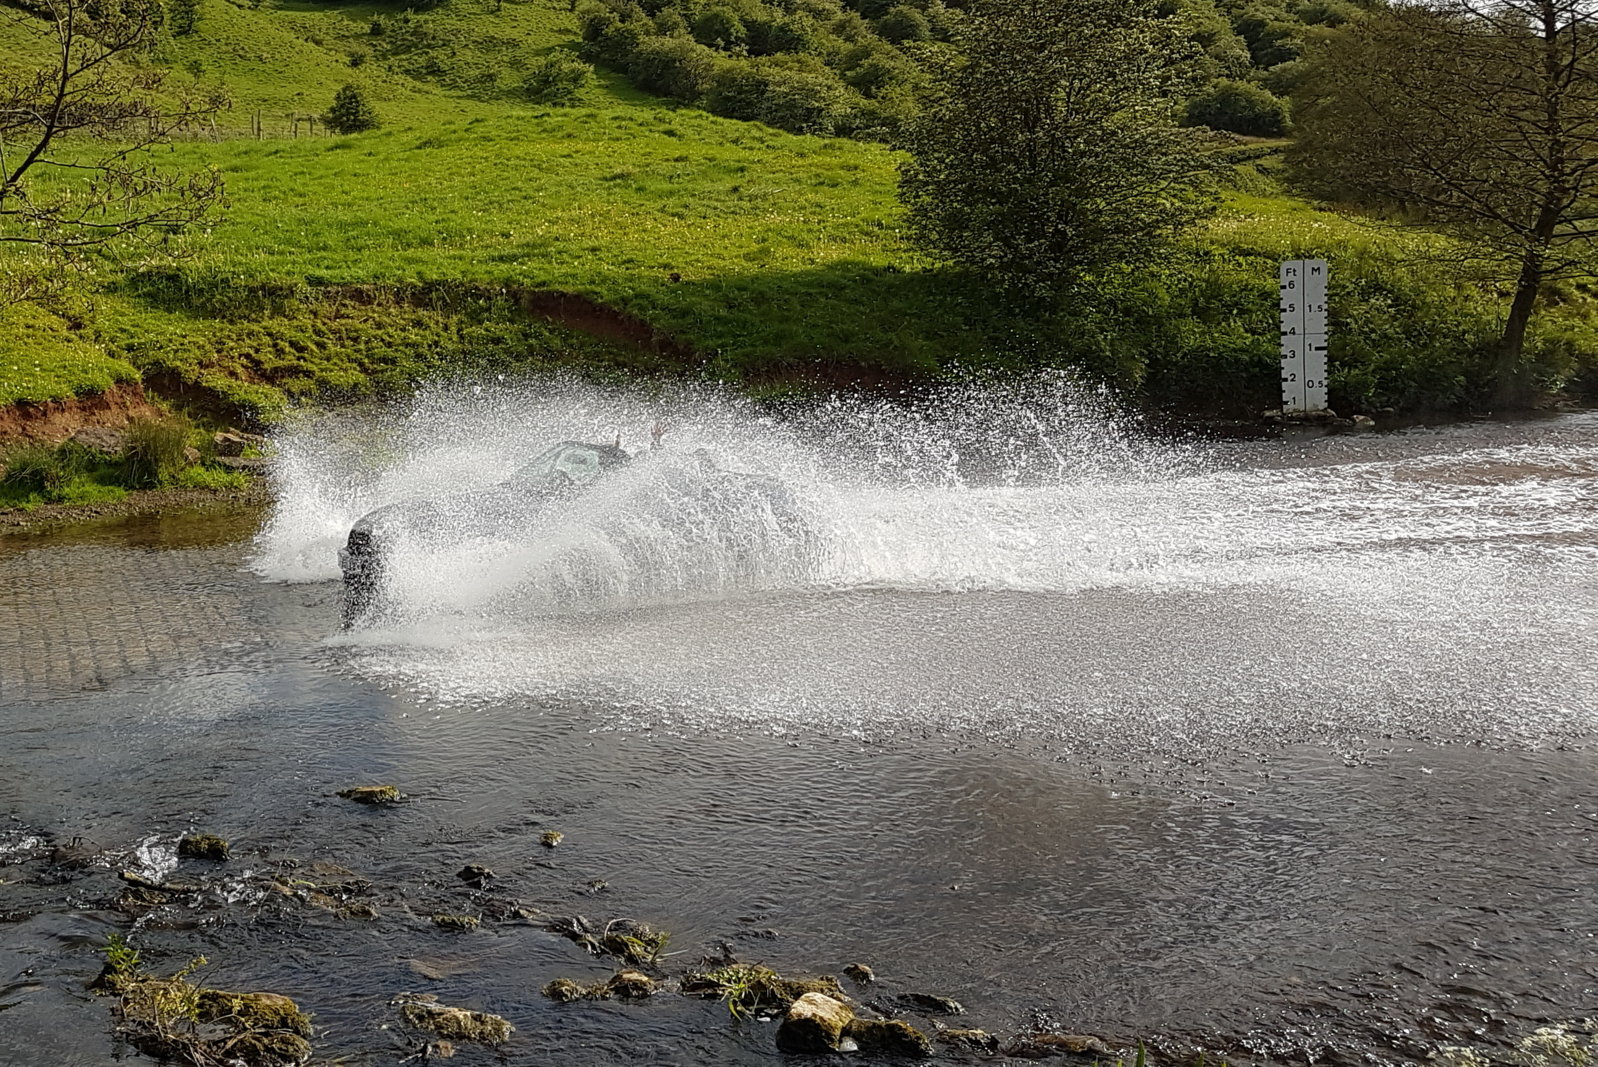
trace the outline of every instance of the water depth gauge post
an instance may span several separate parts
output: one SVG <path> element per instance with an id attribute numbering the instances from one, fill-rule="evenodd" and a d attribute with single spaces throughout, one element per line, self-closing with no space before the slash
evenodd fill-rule
<path id="1" fill-rule="evenodd" d="M 1327 292 L 1328 264 L 1324 259 L 1286 260 L 1280 264 L 1279 282 L 1280 293 L 1281 371 L 1283 409 L 1285 413 L 1318 411 L 1327 409 Z"/>

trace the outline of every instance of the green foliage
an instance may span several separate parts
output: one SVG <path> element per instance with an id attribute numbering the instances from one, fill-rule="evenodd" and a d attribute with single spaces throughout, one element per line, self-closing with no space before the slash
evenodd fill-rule
<path id="1" fill-rule="evenodd" d="M 341 87 L 335 95 L 331 105 L 325 114 L 324 120 L 330 129 L 341 134 L 358 133 L 378 128 L 381 122 L 360 86 L 351 83 Z"/>
<path id="2" fill-rule="evenodd" d="M 193 465 L 182 470 L 176 480 L 176 484 L 182 487 L 217 491 L 232 490 L 242 490 L 248 487 L 251 481 L 250 475 L 242 471 L 206 465 Z"/>
<path id="3" fill-rule="evenodd" d="M 889 10 L 878 23 L 876 28 L 877 32 L 884 40 L 897 44 L 903 44 L 909 42 L 924 42 L 932 39 L 930 22 L 922 12 L 908 5 L 900 4 Z"/>
<path id="4" fill-rule="evenodd" d="M 1230 80 L 1219 80 L 1188 102 L 1185 117 L 1186 124 L 1250 136 L 1279 137 L 1285 133 L 1288 123 L 1288 109 L 1286 103 L 1264 88 L 1250 83 Z"/>
<path id="5" fill-rule="evenodd" d="M 122 456 L 124 483 L 133 488 L 155 488 L 172 479 L 186 464 L 185 454 L 191 426 L 186 420 L 176 417 L 163 420 L 137 420 L 127 430 L 127 444 Z"/>
<path id="6" fill-rule="evenodd" d="M 556 106 L 568 106 L 574 104 L 582 91 L 592 80 L 593 68 L 566 53 L 558 52 L 550 54 L 531 68 L 523 82 L 523 89 L 529 99 L 537 103 Z"/>
<path id="7" fill-rule="evenodd" d="M 174 36 L 185 36 L 196 32 L 200 17 L 199 0 L 169 0 L 167 11 L 167 27 Z"/>
<path id="8" fill-rule="evenodd" d="M 906 141 L 911 157 L 903 166 L 900 187 L 915 238 L 933 256 L 988 275 L 1011 289 L 1047 296 L 1151 256 L 1205 212 L 1201 180 L 1206 167 L 1196 139 L 1170 122 L 1169 111 L 1182 86 L 1183 44 L 1178 23 L 1156 17 L 1152 5 L 1114 0 L 991 1 L 972 10 L 965 64 L 945 76 L 938 102 L 913 126 Z"/>

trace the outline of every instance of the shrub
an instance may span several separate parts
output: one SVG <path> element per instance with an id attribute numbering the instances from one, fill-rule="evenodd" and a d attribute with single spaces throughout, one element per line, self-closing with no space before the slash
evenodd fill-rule
<path id="1" fill-rule="evenodd" d="M 830 135 L 851 108 L 848 91 L 830 71 L 804 69 L 757 60 L 745 63 L 727 64 L 716 72 L 705 95 L 705 105 L 708 110 L 724 117 L 760 122 L 794 133 Z"/>
<path id="2" fill-rule="evenodd" d="M 380 120 L 361 89 L 353 84 L 347 84 L 336 92 L 332 105 L 323 117 L 326 125 L 336 133 L 345 134 L 360 132 L 377 128 L 380 124 Z"/>
<path id="3" fill-rule="evenodd" d="M 748 31 L 742 20 L 735 12 L 723 7 L 713 7 L 693 19 L 692 29 L 694 38 L 703 45 L 725 51 L 743 47 L 748 41 Z"/>
<path id="4" fill-rule="evenodd" d="M 932 34 L 928 19 L 922 12 L 914 8 L 902 4 L 892 8 L 882 17 L 877 26 L 877 31 L 880 36 L 889 41 L 898 44 L 931 40 Z"/>
<path id="5" fill-rule="evenodd" d="M 142 420 L 134 422 L 128 429 L 126 446 L 122 455 L 123 481 L 132 488 L 153 488 L 172 478 L 186 465 L 185 454 L 190 427 L 186 419 L 173 418 L 165 420 Z"/>
<path id="6" fill-rule="evenodd" d="M 1288 108 L 1286 103 L 1262 87 L 1244 82 L 1222 80 L 1212 84 L 1206 91 L 1188 103 L 1185 121 L 1188 126 L 1201 126 L 1251 136 L 1281 136 L 1288 126 Z"/>
<path id="7" fill-rule="evenodd" d="M 652 37 L 644 40 L 632 54 L 626 65 L 627 73 L 639 88 L 685 101 L 696 101 L 708 88 L 722 61 L 713 50 L 690 39 Z"/>
<path id="8" fill-rule="evenodd" d="M 4 472 L 0 476 L 0 483 L 20 490 L 44 493 L 58 488 L 70 481 L 76 472 L 69 463 L 64 463 L 56 448 L 42 443 L 32 443 L 15 446 L 4 454 Z"/>
<path id="9" fill-rule="evenodd" d="M 592 78 L 593 67 L 564 52 L 556 52 L 548 55 L 531 67 L 522 83 L 523 93 L 534 102 L 547 105 L 564 106 L 573 103 Z"/>

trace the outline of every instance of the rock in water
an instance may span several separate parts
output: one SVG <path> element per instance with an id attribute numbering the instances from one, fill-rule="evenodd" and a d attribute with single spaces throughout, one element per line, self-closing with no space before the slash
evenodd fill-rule
<path id="1" fill-rule="evenodd" d="M 792 1004 L 777 1031 L 776 1038 L 778 1047 L 786 1052 L 823 1053 L 839 1051 L 844 1030 L 854 1019 L 853 1011 L 845 1004 L 819 993 L 806 993 Z"/>
<path id="2" fill-rule="evenodd" d="M 875 983 L 874 971 L 867 965 L 859 963 L 852 963 L 843 967 L 843 973 L 854 981 L 863 984 Z"/>
<path id="3" fill-rule="evenodd" d="M 503 1044 L 515 1029 L 507 1020 L 491 1014 L 446 1006 L 437 1002 L 437 998 L 429 994 L 402 994 L 392 1002 L 400 1007 L 403 1018 L 410 1026 L 430 1031 L 450 1041 L 465 1041 L 488 1045 Z"/>
<path id="4" fill-rule="evenodd" d="M 485 866 L 478 864 L 468 864 L 456 873 L 458 879 L 476 888 L 483 888 L 496 877 L 493 871 Z"/>
<path id="5" fill-rule="evenodd" d="M 973 1051 L 991 1054 L 999 1050 L 999 1039 L 981 1029 L 943 1029 L 938 1032 L 937 1037 L 938 1042 Z"/>
<path id="6" fill-rule="evenodd" d="M 337 796 L 359 803 L 369 805 L 386 805 L 398 803 L 405 798 L 397 787 L 392 785 L 371 785 L 354 787 L 339 791 Z"/>
<path id="7" fill-rule="evenodd" d="M 192 834 L 182 838 L 179 844 L 178 853 L 180 857 L 204 859 L 221 862 L 229 858 L 230 847 L 228 842 L 219 836 L 211 834 Z"/>
<path id="8" fill-rule="evenodd" d="M 854 1019 L 845 1027 L 845 1037 L 853 1039 L 861 1052 L 905 1057 L 926 1058 L 932 1054 L 932 1044 L 921 1031 L 901 1020 L 874 1020 Z"/>

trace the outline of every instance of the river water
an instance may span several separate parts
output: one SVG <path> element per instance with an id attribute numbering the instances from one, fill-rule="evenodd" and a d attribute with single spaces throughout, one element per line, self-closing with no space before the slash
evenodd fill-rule
<path id="1" fill-rule="evenodd" d="M 614 970 L 528 916 L 636 917 L 672 931 L 666 974 L 727 953 L 802 974 L 870 963 L 882 992 L 936 992 L 966 1005 L 952 1025 L 1087 1032 L 1173 1060 L 1201 1048 L 1236 1061 L 1414 1063 L 1451 1044 L 1499 1052 L 1536 1029 L 1598 1014 L 1598 521 L 1598 416 L 1208 444 L 1147 435 L 1092 395 L 1061 386 L 981 400 L 957 393 L 912 406 L 854 401 L 778 417 L 714 394 L 660 398 L 548 384 L 538 391 L 458 388 L 420 396 L 403 410 L 310 418 L 280 435 L 275 510 L 134 520 L 0 543 L 0 1064 L 105 1064 L 119 1056 L 107 1004 L 84 991 L 108 932 L 127 932 L 158 971 L 204 954 L 206 983 L 286 992 L 316 1014 L 320 1055 L 389 1064 L 420 1051 L 387 1002 L 408 991 L 502 1014 L 518 1028 L 500 1063 L 773 1063 L 772 1026 L 686 997 L 556 1006 L 538 992 L 554 976 L 603 977 Z M 664 410 L 668 445 L 546 525 L 396 555 L 386 616 L 341 633 L 334 548 L 351 521 L 380 503 L 495 482 L 548 439 L 640 438 Z M 806 517 L 799 539 L 753 516 L 708 516 L 658 486 L 701 447 L 723 467 L 781 481 Z M 375 920 L 262 888 L 271 875 L 336 880 L 321 863 L 355 873 Z M 156 909 L 118 906 L 122 869 L 200 886 Z M 230 838 L 235 857 L 221 868 L 173 856 L 176 838 L 194 828 Z M 412 799 L 393 809 L 365 809 L 331 794 L 375 781 L 397 783 Z M 428 921 L 437 911 L 483 916 L 479 930 L 451 933 Z M 455 879 L 466 862 L 497 872 L 487 891 Z"/>

